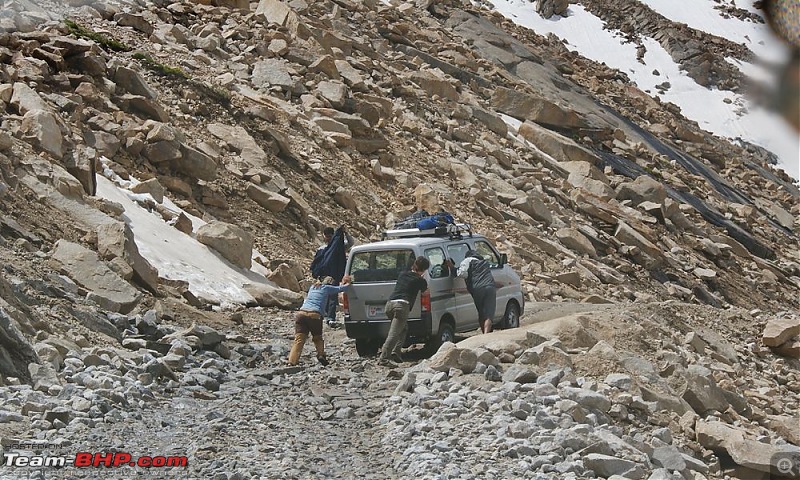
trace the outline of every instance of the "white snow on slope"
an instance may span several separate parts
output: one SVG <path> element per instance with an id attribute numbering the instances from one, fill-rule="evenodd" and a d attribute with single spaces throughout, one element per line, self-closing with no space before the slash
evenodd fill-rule
<path id="1" fill-rule="evenodd" d="M 688 77 L 657 42 L 650 38 L 644 38 L 643 43 L 647 50 L 643 64 L 636 61 L 636 46 L 626 42 L 620 33 L 603 29 L 604 22 L 590 13 L 580 4 L 570 4 L 568 17 L 555 17 L 544 19 L 536 13 L 533 4 L 525 0 L 493 0 L 494 8 L 509 19 L 542 35 L 552 33 L 567 42 L 567 48 L 595 61 L 602 62 L 627 74 L 639 88 L 662 100 L 674 103 L 681 108 L 684 116 L 699 123 L 700 127 L 717 135 L 731 139 L 740 138 L 770 150 L 780 158 L 779 166 L 796 179 L 800 179 L 800 138 L 783 118 L 750 101 L 746 97 L 729 92 L 707 89 Z M 721 20 L 730 21 L 732 25 L 745 25 L 749 28 L 767 29 L 766 25 L 746 22 L 737 19 L 725 20 L 712 9 L 712 13 Z M 673 2 L 688 10 L 693 10 L 696 5 L 710 3 L 710 0 L 693 0 L 689 9 L 686 2 Z M 672 86 L 663 94 L 659 94 L 653 87 L 668 80 Z M 767 35 L 764 39 L 774 45 L 777 41 Z M 746 74 L 756 67 L 748 66 L 742 71 Z M 653 75 L 655 69 L 661 75 Z M 725 103 L 726 98 L 732 103 Z"/>
<path id="2" fill-rule="evenodd" d="M 778 39 L 765 24 L 742 20 L 734 17 L 724 18 L 721 11 L 712 8 L 717 4 L 710 0 L 692 0 L 692 2 L 671 0 L 638 0 L 668 19 L 685 24 L 694 29 L 706 32 L 746 46 L 763 60 L 770 63 L 783 63 L 788 57 L 788 48 L 782 43 Z"/>
<path id="3" fill-rule="evenodd" d="M 134 233 L 136 244 L 140 252 L 158 271 L 160 277 L 189 282 L 189 289 L 196 297 L 221 304 L 223 308 L 231 304 L 248 303 L 253 301 L 253 297 L 242 288 L 245 283 L 275 285 L 265 278 L 267 270 L 255 261 L 251 270 L 246 270 L 233 265 L 205 245 L 168 224 L 155 212 L 151 212 L 139 205 L 134 199 L 145 196 L 151 199 L 150 195 L 135 194 L 111 181 L 102 175 L 97 175 L 97 195 L 122 205 L 125 210 L 123 214 Z M 182 211 L 179 207 L 165 197 L 163 203 L 167 208 L 177 213 Z M 192 221 L 195 229 L 205 223 L 201 219 L 186 214 Z M 122 185 L 129 183 L 117 178 Z M 258 253 L 254 251 L 254 258 L 260 257 Z"/>

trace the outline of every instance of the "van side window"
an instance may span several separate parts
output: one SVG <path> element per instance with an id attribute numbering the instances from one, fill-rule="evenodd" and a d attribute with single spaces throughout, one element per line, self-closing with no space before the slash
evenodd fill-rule
<path id="1" fill-rule="evenodd" d="M 492 247 L 487 242 L 483 241 L 475 241 L 475 247 L 476 251 L 490 264 L 492 268 L 498 267 L 500 262 L 499 257 Z"/>
<path id="2" fill-rule="evenodd" d="M 466 252 L 470 249 L 469 245 L 465 243 L 455 243 L 447 246 L 447 253 L 448 257 L 453 259 L 457 267 L 466 256 Z"/>
<path id="3" fill-rule="evenodd" d="M 426 249 L 423 254 L 430 262 L 429 274 L 431 279 L 445 277 L 443 266 L 445 258 L 444 252 L 440 247 Z"/>

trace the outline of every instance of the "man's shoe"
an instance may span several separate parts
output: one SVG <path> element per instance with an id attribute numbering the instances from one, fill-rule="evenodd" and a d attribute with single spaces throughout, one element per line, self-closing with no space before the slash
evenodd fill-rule
<path id="1" fill-rule="evenodd" d="M 317 356 L 317 359 L 320 364 L 324 366 L 328 366 L 330 362 L 329 361 L 325 355 L 319 355 L 321 356 Z"/>
<path id="2" fill-rule="evenodd" d="M 403 363 L 404 360 L 400 354 L 394 353 L 390 358 L 392 362 L 394 362 L 398 364 Z"/>
<path id="3" fill-rule="evenodd" d="M 384 367 L 392 368 L 396 368 L 399 366 L 388 359 L 379 359 L 378 361 L 378 365 Z"/>

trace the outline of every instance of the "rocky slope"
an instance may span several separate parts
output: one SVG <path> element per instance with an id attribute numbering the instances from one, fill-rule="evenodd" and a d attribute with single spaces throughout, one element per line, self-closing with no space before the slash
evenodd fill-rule
<path id="1" fill-rule="evenodd" d="M 770 169 L 768 155 L 715 138 L 681 117 L 677 106 L 661 103 L 629 84 L 624 75 L 571 53 L 559 42 L 519 27 L 485 8 L 454 2 L 292 1 L 72 2 L 7 1 L 0 25 L 0 98 L 4 112 L 0 134 L 0 257 L 0 365 L 8 438 L 73 439 L 73 444 L 105 448 L 132 421 L 155 422 L 186 399 L 219 429 L 245 429 L 256 440 L 246 448 L 191 443 L 196 478 L 271 478 L 270 471 L 240 467 L 250 453 L 273 454 L 284 476 L 303 478 L 292 457 L 331 461 L 334 449 L 315 447 L 289 412 L 300 410 L 332 427 L 330 441 L 346 443 L 350 453 L 312 476 L 375 477 L 389 468 L 399 477 L 478 478 L 508 472 L 509 478 L 670 475 L 658 467 L 691 475 L 769 475 L 771 456 L 795 453 L 798 382 L 797 374 L 800 255 L 797 235 L 800 193 L 784 173 Z M 344 224 L 362 242 L 417 208 L 445 208 L 492 238 L 520 272 L 529 301 L 585 302 L 589 320 L 561 319 L 557 329 L 490 343 L 507 332 L 464 342 L 458 362 L 447 349 L 404 376 L 389 374 L 358 358 L 338 331 L 332 337 L 339 359 L 331 370 L 285 370 L 280 365 L 288 344 L 290 311 L 303 290 L 304 276 L 322 226 Z M 281 289 L 264 282 L 251 287 L 243 304 L 269 308 L 230 315 L 230 306 L 193 291 L 189 279 L 163 277 L 136 245 L 135 231 L 121 206 L 97 195 L 99 176 L 115 181 L 154 214 L 211 247 L 238 268 L 261 268 Z M 586 2 L 615 27 L 669 30 L 665 48 L 701 49 L 684 57 L 705 60 L 685 67 L 715 85 L 737 88 L 736 74 L 722 72 L 720 55 L 746 56 L 725 42 L 682 43 L 686 31 L 637 4 L 618 12 L 601 2 Z M 197 417 L 166 425 L 168 435 L 197 438 Z M 254 425 L 246 414 L 262 402 L 281 420 Z M 271 448 L 258 439 L 292 425 Z M 404 458 L 390 456 L 382 441 L 403 446 Z M 182 211 L 210 222 L 201 232 Z M 596 314 L 625 335 L 591 322 Z M 219 417 L 217 404 L 241 413 Z M 615 303 L 609 314 L 595 303 Z"/>

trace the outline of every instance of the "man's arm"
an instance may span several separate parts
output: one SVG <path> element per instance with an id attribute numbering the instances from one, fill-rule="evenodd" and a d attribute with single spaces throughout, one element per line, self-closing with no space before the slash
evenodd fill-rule
<path id="1" fill-rule="evenodd" d="M 468 275 L 469 267 L 472 261 L 472 257 L 466 257 L 461 263 L 458 268 L 457 275 L 459 277 L 464 278 L 466 279 Z"/>
<path id="2" fill-rule="evenodd" d="M 345 247 L 348 249 L 356 245 L 357 243 L 355 239 L 349 234 L 350 233 L 346 231 L 344 232 L 345 236 Z"/>

